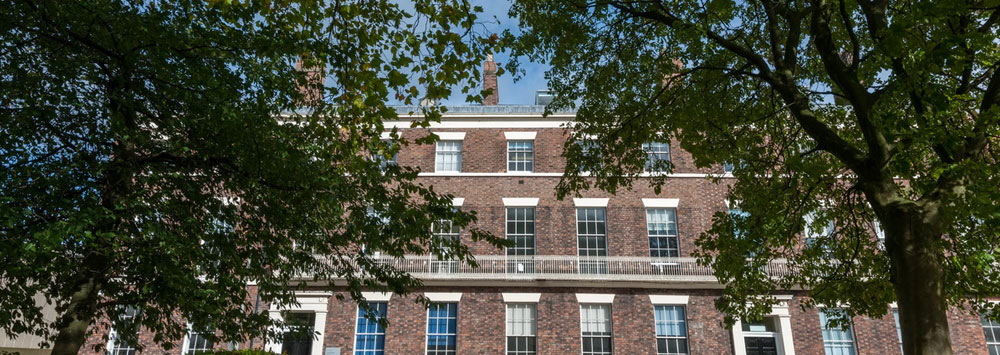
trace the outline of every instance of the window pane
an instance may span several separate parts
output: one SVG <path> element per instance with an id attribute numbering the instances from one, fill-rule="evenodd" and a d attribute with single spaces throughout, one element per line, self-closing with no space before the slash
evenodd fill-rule
<path id="1" fill-rule="evenodd" d="M 807 239 L 815 239 L 832 236 L 835 231 L 835 225 L 833 220 L 824 221 L 820 221 L 821 217 L 820 212 L 814 211 L 804 215 L 804 221 L 805 227 L 804 234 Z"/>
<path id="2" fill-rule="evenodd" d="M 515 246 L 507 248 L 507 255 L 534 255 L 535 241 L 535 230 L 534 207 L 517 207 L 515 208 L 507 208 L 506 221 L 507 226 L 506 235 L 507 239 L 513 241 Z"/>
<path id="3" fill-rule="evenodd" d="M 670 160 L 670 151 L 669 144 L 664 142 L 652 142 L 643 144 L 642 148 L 646 154 L 645 168 L 644 170 L 648 172 L 659 172 L 666 171 L 668 168 Z"/>
<path id="4" fill-rule="evenodd" d="M 580 141 L 576 141 L 576 144 L 580 147 L 582 152 L 584 156 L 596 155 L 596 158 L 600 161 L 601 157 L 600 153 L 598 149 L 599 147 L 595 141 L 587 140 L 582 140 Z M 586 172 L 588 171 L 587 167 L 580 165 L 580 172 Z M 597 168 L 601 168 L 602 164 L 598 161 Z"/>
<path id="5" fill-rule="evenodd" d="M 674 355 L 687 354 L 687 335 L 685 311 L 685 307 L 678 305 L 658 305 L 654 307 L 654 319 L 657 342 L 657 355 Z"/>
<path id="6" fill-rule="evenodd" d="M 983 315 L 981 318 L 983 329 L 986 340 L 987 349 L 991 355 L 1000 354 L 1000 322 L 990 319 Z"/>
<path id="7" fill-rule="evenodd" d="M 461 229 L 450 220 L 443 219 L 435 221 L 432 225 L 433 242 L 437 243 L 442 249 L 442 253 L 446 252 L 450 250 L 447 244 L 452 243 L 459 240 Z M 432 260 L 430 263 L 431 272 L 442 273 L 450 273 L 459 271 L 459 262 L 456 260 L 442 260 L 435 255 L 432 255 Z"/>
<path id="8" fill-rule="evenodd" d="M 456 344 L 457 322 L 457 303 L 432 303 L 428 309 L 427 350 L 427 354 L 432 355 L 442 355 L 455 354 L 457 348 Z"/>
<path id="9" fill-rule="evenodd" d="M 312 350 L 315 313 L 300 313 L 286 313 L 284 317 L 290 328 L 283 336 L 281 351 L 282 354 L 295 355 L 310 355 Z"/>
<path id="10" fill-rule="evenodd" d="M 578 255 L 582 257 L 598 257 L 607 256 L 606 235 L 606 227 L 605 212 L 604 208 L 577 208 L 578 224 Z M 606 273 L 607 267 L 605 261 L 601 260 L 587 259 L 581 258 L 579 265 L 581 273 Z"/>
<path id="11" fill-rule="evenodd" d="M 127 329 L 131 329 L 128 331 L 138 331 L 138 326 L 133 324 L 139 313 L 138 308 L 130 306 L 118 308 L 121 312 L 121 322 L 124 323 L 120 325 L 121 330 L 112 328 L 109 335 L 110 341 L 107 351 L 108 355 L 133 355 L 137 354 L 137 349 L 126 336 L 121 332 Z"/>
<path id="12" fill-rule="evenodd" d="M 533 171 L 533 160 L 534 156 L 533 141 L 508 141 L 508 171 L 516 171 L 529 172 Z"/>
<path id="13" fill-rule="evenodd" d="M 507 304 L 507 327 L 506 331 L 507 339 L 507 354 L 511 355 L 532 354 L 536 354 L 536 311 L 535 304 Z"/>
<path id="14" fill-rule="evenodd" d="M 610 305 L 598 304 L 583 304 L 580 306 L 581 318 L 581 324 L 583 352 L 584 355 L 593 354 L 612 354 L 611 338 L 612 336 L 612 327 L 610 309 Z"/>
<path id="15" fill-rule="evenodd" d="M 831 324 L 829 320 L 834 317 L 834 311 L 826 309 L 821 309 L 819 313 L 825 352 L 828 355 L 852 355 L 856 354 L 854 344 L 853 331 L 851 327 L 844 329 L 838 327 L 837 325 Z"/>
<path id="16" fill-rule="evenodd" d="M 663 208 L 659 209 L 646 209 L 647 225 L 647 230 L 649 239 L 650 253 L 651 257 L 679 257 L 679 252 L 676 222 L 676 210 L 672 208 Z"/>
<path id="17" fill-rule="evenodd" d="M 391 140 L 381 140 L 385 147 L 378 151 L 374 152 L 372 156 L 373 160 L 378 163 L 380 167 L 384 169 L 390 165 L 397 165 L 398 151 L 392 152 L 396 148 L 396 143 Z M 393 153 L 389 156 L 390 151 Z"/>
<path id="18" fill-rule="evenodd" d="M 733 232 L 736 237 L 743 237 L 747 232 L 742 228 L 746 221 L 750 216 L 748 212 L 741 210 L 743 209 L 731 207 L 729 210 L 729 215 L 733 222 Z"/>
<path id="19" fill-rule="evenodd" d="M 359 307 L 357 317 L 357 325 L 355 345 L 354 351 L 356 355 L 384 355 L 385 332 L 384 327 L 378 322 L 385 319 L 387 314 L 387 302 L 370 302 L 371 311 L 366 312 Z M 368 318 L 373 316 L 374 320 Z"/>
<path id="20" fill-rule="evenodd" d="M 436 154 L 436 171 L 443 172 L 460 172 L 462 163 L 462 141 L 440 141 L 437 143 Z"/>
<path id="21" fill-rule="evenodd" d="M 200 328 L 194 325 L 190 325 L 188 334 L 186 335 L 187 339 L 186 346 L 184 350 L 184 354 L 191 355 L 200 353 L 213 351 L 214 342 L 203 335 L 212 331 Z"/>

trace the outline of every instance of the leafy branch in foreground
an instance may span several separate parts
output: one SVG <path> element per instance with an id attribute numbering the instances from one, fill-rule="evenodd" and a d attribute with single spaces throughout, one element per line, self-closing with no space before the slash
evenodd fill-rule
<path id="1" fill-rule="evenodd" d="M 700 261 L 712 266 L 726 289 L 717 306 L 731 317 L 756 317 L 769 310 L 771 301 L 759 295 L 800 286 L 810 291 L 807 305 L 851 305 L 841 317 L 857 315 L 884 316 L 890 302 L 897 302 L 905 354 L 951 354 L 947 315 L 949 305 L 984 314 L 1000 314 L 988 298 L 1000 295 L 1000 271 L 996 257 L 1000 243 L 997 139 L 1000 128 L 1000 75 L 996 37 L 1000 12 L 995 1 L 703 1 L 525 0 L 516 2 L 510 13 L 521 20 L 521 33 L 502 36 L 514 56 L 553 64 L 547 78 L 557 97 L 549 110 L 578 105 L 574 138 L 594 138 L 587 150 L 568 142 L 566 174 L 557 189 L 564 196 L 594 187 L 609 191 L 630 187 L 642 169 L 642 142 L 678 140 L 702 168 L 732 162 L 737 180 L 728 184 L 732 213 L 717 213 L 712 228 L 698 239 Z M 762 271 L 764 264 L 780 258 L 800 271 L 775 280 Z M 594 172 L 595 181 L 578 174 L 581 169 Z M 658 188 L 669 182 L 661 177 L 650 180 Z M 507 64 L 516 73 L 519 62 Z M 884 245 L 874 236 L 884 234 Z"/>
<path id="2" fill-rule="evenodd" d="M 403 146 L 431 141 L 382 140 L 383 121 L 399 118 L 389 103 L 445 98 L 457 87 L 477 100 L 478 63 L 496 44 L 477 35 L 476 11 L 466 1 L 418 0 L 408 9 L 387 1 L 284 2 L 176 1 L 100 1 L 67 3 L 8 0 L 0 3 L 8 20 L 0 24 L 0 165 L 0 308 L 14 310 L 0 315 L 0 327 L 9 334 L 36 334 L 52 341 L 53 354 L 77 353 L 96 323 L 109 322 L 123 331 L 140 325 L 155 334 L 154 342 L 167 348 L 186 331 L 188 322 L 219 330 L 206 336 L 225 341 L 242 341 L 267 335 L 274 322 L 257 304 L 295 302 L 294 290 L 313 280 L 326 287 L 345 287 L 356 300 L 363 288 L 404 293 L 420 284 L 415 278 L 378 262 L 362 250 L 377 250 L 388 257 L 421 252 L 470 261 L 468 248 L 431 243 L 430 224 L 443 218 L 465 227 L 475 220 L 474 213 L 453 210 L 451 198 L 415 181 L 415 169 L 380 163 Z M 59 315 L 54 321 L 41 318 L 45 301 L 55 304 Z M 470 237 L 497 245 L 501 240 L 473 228 Z M 443 108 L 427 107 L 422 125 L 439 118 Z M 134 318 L 123 316 L 129 306 L 140 310 Z M 135 332 L 120 331 L 134 345 Z M 295 70 L 299 60 L 308 71 Z"/>

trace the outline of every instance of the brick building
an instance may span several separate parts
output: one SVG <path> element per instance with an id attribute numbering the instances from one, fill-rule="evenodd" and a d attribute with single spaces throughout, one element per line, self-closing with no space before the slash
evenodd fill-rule
<path id="1" fill-rule="evenodd" d="M 554 189 L 566 164 L 561 153 L 568 136 L 563 127 L 575 117 L 570 111 L 543 117 L 541 105 L 498 105 L 494 95 L 483 106 L 451 107 L 443 119 L 427 128 L 411 128 L 405 114 L 400 121 L 386 122 L 387 130 L 395 126 L 407 140 L 435 133 L 441 140 L 435 145 L 409 145 L 398 154 L 394 163 L 421 168 L 420 179 L 441 192 L 455 195 L 455 207 L 478 212 L 478 227 L 515 241 L 515 247 L 502 250 L 471 242 L 459 229 L 434 228 L 438 238 L 464 238 L 481 264 L 478 269 L 425 255 L 411 255 L 402 260 L 387 260 L 425 280 L 425 289 L 415 291 L 434 302 L 430 310 L 402 295 L 368 293 L 364 295 L 390 324 L 386 329 L 363 318 L 355 302 L 324 291 L 302 292 L 297 309 L 272 309 L 272 317 L 293 317 L 320 335 L 314 339 L 287 339 L 281 343 L 257 343 L 253 346 L 293 354 L 711 354 L 901 354 L 901 347 L 893 312 L 881 320 L 856 316 L 850 329 L 826 329 L 824 309 L 800 309 L 801 291 L 775 292 L 780 302 L 766 319 L 738 323 L 730 329 L 723 325 L 723 315 L 713 307 L 722 287 L 714 278 L 710 269 L 697 265 L 691 256 L 696 236 L 710 227 L 713 213 L 725 210 L 727 176 L 715 183 L 707 177 L 726 173 L 725 168 L 699 169 L 675 141 L 647 146 L 651 159 L 669 159 L 676 167 L 659 194 L 642 182 L 615 195 L 592 191 L 579 198 L 556 199 Z M 997 354 L 1000 350 L 1000 326 L 954 309 L 950 315 L 953 346 L 957 354 Z M 191 333 L 171 351 L 149 349 L 156 353 L 190 353 L 219 346 Z M 105 347 L 110 354 L 133 355 L 135 349 L 112 338 Z M 770 272 L 783 272 L 782 264 L 772 264 Z M 97 337 L 83 350 L 91 353 Z M 399 112 L 420 111 L 401 106 Z M 139 334 L 144 343 L 152 336 Z"/>

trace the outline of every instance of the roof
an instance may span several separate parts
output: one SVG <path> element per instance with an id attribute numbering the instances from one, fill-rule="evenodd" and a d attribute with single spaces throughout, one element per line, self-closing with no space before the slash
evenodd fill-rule
<path id="1" fill-rule="evenodd" d="M 545 105 L 501 104 L 499 105 L 440 105 L 446 108 L 445 116 L 479 116 L 477 115 L 492 116 L 512 115 L 521 116 L 542 116 L 545 112 Z M 414 105 L 389 105 L 389 107 L 394 108 L 401 118 L 411 113 L 417 116 L 422 116 L 421 111 L 422 106 Z M 567 109 L 552 112 L 552 115 L 575 115 L 576 109 Z M 306 114 L 309 109 L 300 109 L 284 114 Z"/>
<path id="2" fill-rule="evenodd" d="M 487 114 L 491 115 L 500 114 L 535 114 L 542 115 L 545 111 L 545 105 L 500 104 L 488 106 L 482 105 L 443 105 L 447 110 L 445 114 Z M 396 110 L 398 114 L 419 113 L 422 106 L 408 105 L 401 105 L 399 106 L 393 106 Z M 576 109 L 571 109 L 552 112 L 556 114 L 576 113 Z"/>

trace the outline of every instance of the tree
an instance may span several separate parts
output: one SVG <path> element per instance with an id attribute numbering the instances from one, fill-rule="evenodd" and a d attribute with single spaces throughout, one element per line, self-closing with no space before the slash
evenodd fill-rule
<path id="1" fill-rule="evenodd" d="M 629 1 L 595 0 L 541 1 L 517 1 L 510 13 L 521 21 L 520 33 L 505 33 L 505 40 L 514 55 L 552 64 L 548 77 L 557 97 L 549 110 L 578 104 L 576 137 L 595 137 L 593 150 L 567 144 L 568 165 L 558 193 L 563 196 L 593 187 L 610 191 L 630 187 L 643 162 L 642 142 L 678 140 L 701 167 L 733 162 L 737 181 L 729 186 L 729 197 L 744 213 L 715 215 L 712 229 L 698 238 L 700 261 L 711 265 L 726 289 L 717 306 L 732 317 L 761 315 L 771 303 L 756 296 L 796 286 L 808 288 L 812 304 L 849 305 L 846 315 L 885 316 L 890 302 L 897 302 L 906 354 L 951 354 L 946 313 L 949 305 L 983 313 L 994 309 L 984 299 L 1000 295 L 998 190 L 997 139 L 1000 93 L 997 30 L 1000 13 L 996 1 L 900 1 L 878 0 Z M 797 273 L 788 277 L 768 278 L 761 267 L 774 260 L 785 260 Z M 804 229 L 819 230 L 832 222 L 835 228 L 806 242 L 801 236 Z M 876 220 L 885 232 L 884 250 L 873 235 Z M 579 165 L 596 171 L 594 181 L 580 176 Z M 663 177 L 650 182 L 662 187 Z M 516 61 L 507 68 L 518 71 Z"/>
<path id="2" fill-rule="evenodd" d="M 256 304 L 295 302 L 294 290 L 312 280 L 347 289 L 360 302 L 362 288 L 403 293 L 419 284 L 418 280 L 362 252 L 362 247 L 390 256 L 425 252 L 472 262 L 467 247 L 430 243 L 430 226 L 435 220 L 448 219 L 467 227 L 476 215 L 452 209 L 451 198 L 415 181 L 417 170 L 383 163 L 403 145 L 433 142 L 434 137 L 410 143 L 393 134 L 389 141 L 382 141 L 383 122 L 398 115 L 387 103 L 446 98 L 458 87 L 475 99 L 483 93 L 470 90 L 478 80 L 478 64 L 495 43 L 479 40 L 474 30 L 477 12 L 466 1 L 418 0 L 404 7 L 389 1 L 98 1 L 66 3 L 11 0 L 0 2 L 5 19 L 0 26 L 0 164 L 0 309 L 0 325 L 7 334 L 32 333 L 54 341 L 52 354 L 76 354 L 96 322 L 109 318 L 117 329 L 148 328 L 162 347 L 183 336 L 187 322 L 219 330 L 218 340 L 240 341 L 266 335 L 274 322 Z M 56 321 L 43 320 L 34 296 L 41 295 L 60 313 Z M 423 125 L 440 117 L 440 107 L 426 107 Z M 472 238 L 499 244 L 497 239 L 473 228 Z M 139 310 L 133 321 L 121 314 L 128 306 Z M 125 332 L 125 340 L 135 344 L 134 332 Z M 308 71 L 295 70 L 299 59 Z"/>

